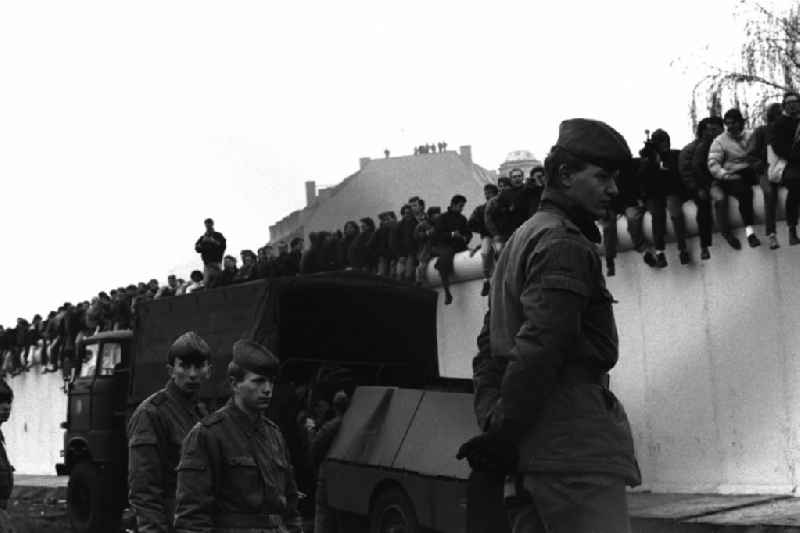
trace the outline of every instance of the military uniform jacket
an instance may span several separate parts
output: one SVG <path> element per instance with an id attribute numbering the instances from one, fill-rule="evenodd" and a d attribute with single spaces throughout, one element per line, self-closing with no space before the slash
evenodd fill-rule
<path id="1" fill-rule="evenodd" d="M 180 533 L 202 533 L 244 531 L 255 533 L 281 530 L 281 522 L 291 532 L 302 532 L 302 521 L 297 509 L 298 493 L 285 442 L 278 426 L 265 417 L 254 421 L 230 400 L 225 406 L 196 425 L 186 437 L 178 470 L 178 482 L 175 518 L 175 530 Z"/>
<path id="2" fill-rule="evenodd" d="M 14 468 L 10 463 L 6 450 L 4 435 L 0 431 L 0 509 L 5 509 L 6 507 L 14 486 L 13 477 Z"/>
<path id="3" fill-rule="evenodd" d="M 171 379 L 165 388 L 155 393 L 142 402 L 134 412 L 128 425 L 129 461 L 129 501 L 137 517 L 138 531 L 142 533 L 170 532 L 176 485 L 176 470 L 180 457 L 181 443 L 191 428 L 205 415 L 193 401 L 185 397 Z"/>
<path id="4" fill-rule="evenodd" d="M 562 472 L 607 474 L 624 478 L 632 486 L 640 482 L 629 423 L 621 404 L 602 383 L 606 372 L 614 366 L 618 357 L 618 341 L 612 306 L 613 299 L 606 287 L 596 246 L 601 237 L 592 219 L 568 208 L 557 193 L 547 192 L 538 212 L 514 233 L 500 256 L 491 285 L 489 328 L 491 357 L 502 359 L 498 364 L 489 364 L 485 357 L 485 336 L 481 338 L 484 355 L 475 361 L 480 380 L 476 384 L 479 421 L 497 429 L 512 428 L 519 441 L 520 472 Z M 492 384 L 497 371 L 502 372 L 495 402 L 488 413 L 486 403 L 493 401 Z"/>

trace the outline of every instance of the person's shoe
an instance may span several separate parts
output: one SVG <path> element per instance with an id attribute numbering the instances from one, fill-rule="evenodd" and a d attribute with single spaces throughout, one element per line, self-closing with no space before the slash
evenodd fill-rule
<path id="1" fill-rule="evenodd" d="M 732 248 L 736 250 L 740 250 L 741 248 L 741 244 L 738 238 L 737 238 L 733 235 L 729 233 L 725 234 L 723 234 L 723 236 L 728 243 Z"/>
<path id="2" fill-rule="evenodd" d="M 654 268 L 658 266 L 658 262 L 654 253 L 648 251 L 643 254 L 643 259 L 645 263 L 649 266 Z"/>
<path id="3" fill-rule="evenodd" d="M 606 259 L 606 275 L 607 277 L 611 277 L 615 276 L 615 263 L 613 259 Z"/>
<path id="4" fill-rule="evenodd" d="M 710 259 L 710 252 L 708 248 L 709 247 L 701 247 L 701 258 L 702 260 L 706 260 Z"/>
<path id="5" fill-rule="evenodd" d="M 773 250 L 780 248 L 780 246 L 776 235 L 773 233 L 768 236 L 769 247 L 772 251 Z"/>
<path id="6" fill-rule="evenodd" d="M 450 305 L 453 301 L 453 297 L 451 293 L 447 292 L 445 294 L 445 302 L 444 300 L 445 305 Z"/>
<path id="7" fill-rule="evenodd" d="M 689 252 L 686 250 L 681 250 L 679 254 L 680 262 L 682 265 L 686 265 L 690 263 L 691 258 Z"/>
<path id="8" fill-rule="evenodd" d="M 800 238 L 798 238 L 796 227 L 790 227 L 789 230 L 789 244 L 792 245 L 800 244 Z"/>
<path id="9" fill-rule="evenodd" d="M 481 294 L 482 297 L 488 296 L 488 295 L 490 291 L 490 284 L 489 280 L 485 280 L 482 287 Z"/>
<path id="10" fill-rule="evenodd" d="M 747 236 L 747 240 L 749 245 L 751 248 L 760 246 L 761 242 L 755 234 L 756 233 L 754 233 Z"/>
<path id="11" fill-rule="evenodd" d="M 658 252 L 656 257 L 657 263 L 657 265 L 656 263 L 657 268 L 664 268 L 668 265 L 665 254 L 662 252 Z"/>

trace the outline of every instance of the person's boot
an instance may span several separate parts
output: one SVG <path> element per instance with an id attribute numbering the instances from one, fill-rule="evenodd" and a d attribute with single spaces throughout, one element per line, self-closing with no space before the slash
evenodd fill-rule
<path id="1" fill-rule="evenodd" d="M 768 235 L 769 249 L 774 250 L 780 248 L 780 246 L 775 233 L 771 233 L 773 234 Z"/>
<path id="2" fill-rule="evenodd" d="M 656 259 L 657 263 L 656 264 L 657 268 L 664 268 L 668 265 L 665 254 L 663 251 L 658 251 L 656 255 Z"/>
<path id="3" fill-rule="evenodd" d="M 646 264 L 651 267 L 654 268 L 658 266 L 658 262 L 656 256 L 652 252 L 648 250 L 643 255 L 643 259 Z"/>
<path id="4" fill-rule="evenodd" d="M 789 244 L 792 245 L 800 244 L 800 238 L 798 238 L 796 226 L 793 226 L 789 227 Z"/>
<path id="5" fill-rule="evenodd" d="M 702 260 L 706 260 L 710 259 L 710 252 L 708 247 L 703 246 L 702 248 L 701 246 L 701 258 Z"/>
<path id="6" fill-rule="evenodd" d="M 688 250 L 683 249 L 685 250 L 680 250 L 679 254 L 680 264 L 685 265 L 689 264 L 691 259 Z"/>
<path id="7" fill-rule="evenodd" d="M 748 243 L 751 248 L 755 247 L 760 246 L 761 243 L 757 236 L 753 233 L 749 235 L 748 234 L 747 239 Z"/>
<path id="8" fill-rule="evenodd" d="M 450 305 L 453 301 L 453 297 L 449 290 L 446 290 L 445 293 L 445 302 L 444 300 L 445 305 Z"/>
<path id="9" fill-rule="evenodd" d="M 615 276 L 615 263 L 613 258 L 606 258 L 606 275 L 607 277 L 611 277 Z"/>
<path id="10" fill-rule="evenodd" d="M 736 250 L 741 250 L 741 244 L 739 240 L 733 234 L 729 233 L 723 233 L 722 235 L 731 247 Z"/>
<path id="11" fill-rule="evenodd" d="M 485 279 L 482 287 L 481 294 L 482 297 L 488 296 L 488 295 L 490 291 L 490 281 L 487 279 Z"/>

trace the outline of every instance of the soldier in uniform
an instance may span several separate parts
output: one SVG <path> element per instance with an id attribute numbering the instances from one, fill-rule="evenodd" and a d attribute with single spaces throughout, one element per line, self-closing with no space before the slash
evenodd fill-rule
<path id="1" fill-rule="evenodd" d="M 180 456 L 181 443 L 191 428 L 208 413 L 198 404 L 197 397 L 200 386 L 208 380 L 211 371 L 210 358 L 211 352 L 206 342 L 195 333 L 190 331 L 179 336 L 168 350 L 167 365 L 169 380 L 164 388 L 144 400 L 133 413 L 128 426 L 129 450 L 129 501 L 135 513 L 139 533 L 159 533 L 172 531 L 172 523 L 176 484 L 176 469 Z"/>
<path id="2" fill-rule="evenodd" d="M 584 533 L 616 533 L 630 531 L 625 486 L 641 483 L 629 424 L 623 407 L 607 387 L 607 372 L 618 362 L 618 342 L 612 307 L 613 298 L 606 288 L 596 244 L 601 240 L 596 223 L 617 193 L 616 170 L 629 163 L 631 155 L 625 139 L 606 123 L 584 119 L 562 121 L 558 140 L 544 163 L 548 182 L 538 212 L 513 234 L 498 262 L 491 285 L 490 310 L 474 367 L 476 379 L 476 412 L 484 432 L 461 446 L 458 456 L 467 458 L 474 470 L 507 474 L 505 502 L 513 532 Z M 484 344 L 488 327 L 489 345 Z"/>
<path id="3" fill-rule="evenodd" d="M 265 413 L 270 403 L 275 379 L 279 368 L 279 360 L 264 347 L 252 341 L 240 340 L 233 345 L 233 356 L 227 372 L 234 394 L 225 406 L 196 425 L 186 437 L 178 469 L 177 502 L 175 514 L 175 530 L 179 533 L 302 533 L 302 521 L 298 511 L 298 492 L 284 439 L 277 425 L 265 417 Z"/>

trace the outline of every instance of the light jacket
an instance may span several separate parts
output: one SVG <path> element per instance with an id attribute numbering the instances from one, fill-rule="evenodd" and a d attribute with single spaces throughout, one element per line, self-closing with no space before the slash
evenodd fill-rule
<path id="1" fill-rule="evenodd" d="M 714 139 L 710 148 L 707 162 L 709 170 L 714 178 L 721 180 L 732 180 L 740 178 L 735 173 L 750 167 L 753 162 L 751 158 L 748 154 L 748 143 L 751 133 L 747 131 L 743 132 L 740 138 L 737 139 L 732 137 L 729 132 L 725 131 Z"/>

